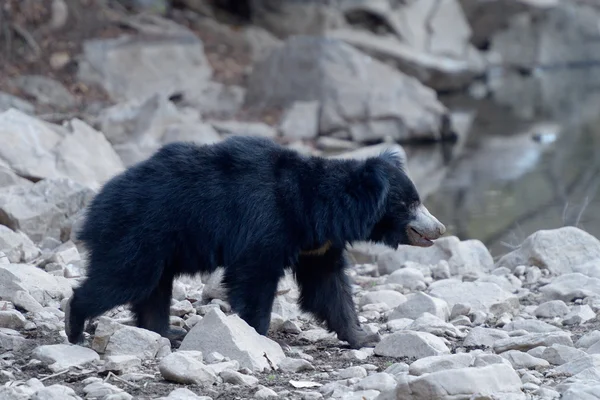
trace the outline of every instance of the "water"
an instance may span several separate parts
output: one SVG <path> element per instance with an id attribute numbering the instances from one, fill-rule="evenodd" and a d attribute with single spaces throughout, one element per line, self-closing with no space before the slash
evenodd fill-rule
<path id="1" fill-rule="evenodd" d="M 577 226 L 600 238 L 600 95 L 600 69 L 596 71 L 563 71 L 534 78 L 548 96 L 531 101 L 531 96 L 503 96 L 504 108 L 489 100 L 475 102 L 462 99 L 446 100 L 451 108 L 470 109 L 478 113 L 464 147 L 439 168 L 445 172 L 437 189 L 427 196 L 425 202 L 431 212 L 447 225 L 449 232 L 463 239 L 479 239 L 488 247 L 495 258 L 508 252 L 533 232 L 543 229 L 553 229 L 568 225 Z M 431 149 L 432 154 L 440 150 Z"/>

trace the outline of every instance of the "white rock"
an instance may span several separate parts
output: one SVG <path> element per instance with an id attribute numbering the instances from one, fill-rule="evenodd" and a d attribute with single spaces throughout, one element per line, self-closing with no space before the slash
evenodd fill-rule
<path id="1" fill-rule="evenodd" d="M 7 328 L 17 330 L 23 329 L 27 323 L 26 318 L 22 314 L 22 313 L 16 310 L 9 310 L 7 311 L 0 311 L 0 328 Z"/>
<path id="2" fill-rule="evenodd" d="M 421 292 L 418 292 L 407 296 L 407 301 L 401 304 L 393 311 L 389 317 L 390 320 L 402 318 L 406 318 L 415 319 L 427 312 L 447 321 L 449 316 L 450 312 L 447 302 L 442 299 L 433 297 Z"/>
<path id="3" fill-rule="evenodd" d="M 511 293 L 504 290 L 494 283 L 484 282 L 463 282 L 452 279 L 434 282 L 430 287 L 430 294 L 435 297 L 445 300 L 451 309 L 457 303 L 470 305 L 471 309 L 499 315 L 505 312 L 515 312 L 519 306 L 519 301 L 517 297 Z"/>
<path id="4" fill-rule="evenodd" d="M 306 360 L 294 358 L 287 357 L 279 363 L 279 367 L 282 371 L 295 373 L 304 371 L 315 370 L 311 363 Z"/>
<path id="5" fill-rule="evenodd" d="M 412 290 L 416 290 L 420 291 L 425 290 L 427 286 L 425 282 L 425 278 L 422 272 L 413 268 L 402 268 L 397 270 L 390 274 L 386 280 L 386 284 L 398 284 L 407 289 Z"/>
<path id="6" fill-rule="evenodd" d="M 3 252 L 8 259 L 9 263 L 26 263 L 31 261 L 40 255 L 41 255 L 41 251 L 35 245 L 28 236 L 21 232 L 15 232 L 11 229 L 3 225 L 0 225 L 0 251 Z"/>
<path id="7" fill-rule="evenodd" d="M 59 301 L 72 295 L 72 291 L 71 283 L 65 278 L 51 275 L 39 268 L 32 265 L 24 264 L 9 264 L 7 265 L 0 265 L 0 298 L 11 300 L 17 292 L 22 291 L 30 294 L 41 306 L 46 306 Z"/>
<path id="8" fill-rule="evenodd" d="M 443 340 L 431 334 L 424 332 L 416 332 L 404 331 L 391 334 L 382 338 L 375 348 L 374 352 L 376 355 L 400 358 L 402 357 L 421 358 L 431 356 L 446 354 L 451 353 Z"/>
<path id="9" fill-rule="evenodd" d="M 489 354 L 483 353 L 485 354 L 480 354 L 476 356 L 473 362 L 473 367 L 482 367 L 491 365 L 496 364 L 504 364 L 508 365 L 512 368 L 510 361 L 498 355 L 494 354 Z"/>
<path id="10" fill-rule="evenodd" d="M 254 398 L 261 399 L 265 399 L 274 398 L 278 397 L 278 394 L 273 390 L 267 387 L 262 386 L 254 393 Z"/>
<path id="11" fill-rule="evenodd" d="M 561 317 L 569 313 L 569 309 L 567 305 L 563 301 L 559 300 L 554 300 L 543 303 L 538 306 L 534 312 L 535 317 L 548 318 Z"/>
<path id="12" fill-rule="evenodd" d="M 221 135 L 244 135 L 268 137 L 273 138 L 277 136 L 276 130 L 267 124 L 260 122 L 244 122 L 232 120 L 233 121 L 223 121 L 211 120 L 210 123 Z"/>
<path id="13" fill-rule="evenodd" d="M 31 398 L 31 400 L 76 400 L 80 399 L 72 388 L 63 385 L 55 384 L 50 386 L 42 388 L 35 393 Z"/>
<path id="14" fill-rule="evenodd" d="M 256 64 L 248 81 L 248 89 L 245 102 L 264 109 L 276 105 L 286 107 L 297 101 L 319 101 L 321 105 L 319 131 L 326 133 L 338 132 L 358 142 L 389 136 L 393 139 L 416 137 L 441 137 L 440 119 L 448 110 L 438 101 L 434 92 L 416 80 L 370 57 L 340 40 L 311 36 L 300 36 L 289 37 L 282 47 L 276 49 L 262 62 Z M 406 107 L 390 107 L 391 104 L 403 104 L 411 108 L 410 113 Z M 347 85 L 348 81 L 353 83 L 352 89 Z"/>
<path id="15" fill-rule="evenodd" d="M 124 372 L 141 367 L 141 359 L 135 356 L 131 355 L 110 355 L 105 357 L 106 364 L 104 365 L 104 369 L 110 371 Z"/>
<path id="16" fill-rule="evenodd" d="M 456 236 L 446 236 L 435 241 L 433 246 L 426 248 L 420 248 L 406 245 L 402 245 L 395 251 L 388 251 L 381 254 L 378 258 L 378 263 L 380 274 L 389 274 L 398 269 L 408 261 L 410 261 L 425 265 L 436 265 L 442 260 L 447 261 L 452 275 L 460 275 L 468 273 L 474 273 L 478 274 L 490 271 L 494 268 L 493 258 L 483 243 L 478 240 L 472 240 L 460 241 Z"/>
<path id="17" fill-rule="evenodd" d="M 530 265 L 548 269 L 552 273 L 559 275 L 573 272 L 573 268 L 595 259 L 600 259 L 600 241 L 586 232 L 576 227 L 568 226 L 559 229 L 538 231 L 529 236 L 517 249 L 501 258 L 497 263 L 498 267 L 507 267 L 512 270 L 519 265 Z"/>
<path id="18" fill-rule="evenodd" d="M 210 397 L 203 396 L 199 396 L 190 390 L 185 388 L 179 388 L 170 392 L 167 397 L 156 399 L 159 400 L 210 400 Z"/>
<path id="19" fill-rule="evenodd" d="M 465 368 L 469 367 L 473 361 L 473 355 L 466 353 L 460 353 L 458 354 L 454 354 L 438 356 L 433 356 L 422 358 L 412 363 L 409 368 L 409 373 L 412 375 L 419 376 L 424 374 L 447 370 Z"/>
<path id="20" fill-rule="evenodd" d="M 475 327 L 467 334 L 463 343 L 464 347 L 478 347 L 483 346 L 488 347 L 492 347 L 496 341 L 503 339 L 508 339 L 509 335 L 504 331 L 496 329 L 491 328 Z"/>
<path id="21" fill-rule="evenodd" d="M 600 292 L 600 279 L 587 277 L 587 276 L 580 273 L 566 273 L 556 278 L 549 284 L 540 288 L 540 291 L 546 299 L 551 300 L 558 299 L 566 302 L 571 301 L 577 298 L 583 298 L 596 295 Z"/>
<path id="22" fill-rule="evenodd" d="M 564 316 L 563 323 L 565 325 L 578 325 L 583 324 L 588 321 L 592 319 L 596 318 L 596 314 L 589 305 L 575 305 L 568 314 Z"/>
<path id="23" fill-rule="evenodd" d="M 503 330 L 508 331 L 517 331 L 522 330 L 526 331 L 530 333 L 541 333 L 554 332 L 561 331 L 561 329 L 555 326 L 539 320 L 533 319 L 519 319 L 511 322 L 503 326 Z"/>
<path id="24" fill-rule="evenodd" d="M 116 386 L 106 382 L 101 381 L 95 382 L 89 384 L 83 388 L 84 393 L 86 393 L 86 398 L 105 398 L 111 395 L 119 394 L 124 392 L 123 390 Z"/>
<path id="25" fill-rule="evenodd" d="M 547 367 L 550 365 L 548 361 L 538 358 L 532 356 L 526 353 L 516 350 L 509 350 L 499 355 L 511 362 L 512 366 L 517 370 L 522 369 L 533 369 L 542 367 Z"/>
<path id="26" fill-rule="evenodd" d="M 231 359 L 239 361 L 240 365 L 255 371 L 271 370 L 270 362 L 275 366 L 286 357 L 279 344 L 259 334 L 237 315 L 226 316 L 219 310 L 213 309 L 197 324 L 191 329 L 182 342 L 179 350 L 199 350 L 205 353 L 216 351 Z M 264 358 L 265 353 L 270 363 Z"/>
<path id="27" fill-rule="evenodd" d="M 492 399 L 492 395 L 499 399 L 517 399 L 524 400 L 525 398 L 521 392 L 521 381 L 518 375 L 511 367 L 504 364 L 494 364 L 485 367 L 453 369 L 426 374 L 409 381 L 404 385 L 399 385 L 396 394 L 398 399 L 425 400 L 438 399 L 443 400 L 462 399 L 474 398 L 485 396 Z M 524 397 L 516 397 L 517 394 Z"/>
<path id="28" fill-rule="evenodd" d="M 348 393 L 341 397 L 342 400 L 373 400 L 381 393 L 377 390 L 362 390 L 356 392 Z M 318 397 L 321 398 L 323 397 Z"/>
<path id="29" fill-rule="evenodd" d="M 392 375 L 385 372 L 381 372 L 379 373 L 375 373 L 364 378 L 354 385 L 353 390 L 359 390 L 357 391 L 368 390 L 376 390 L 380 392 L 388 391 L 394 389 L 396 386 L 396 381 Z"/>
<path id="30" fill-rule="evenodd" d="M 596 343 L 600 341 L 600 331 L 596 330 L 588 332 L 584 335 L 576 342 L 576 346 L 579 348 L 588 348 Z"/>
<path id="31" fill-rule="evenodd" d="M 565 374 L 568 376 L 573 376 L 587 370 L 596 370 L 596 371 L 600 369 L 600 354 L 595 354 L 578 358 L 572 361 L 556 367 L 552 370 L 553 374 Z"/>
<path id="32" fill-rule="evenodd" d="M 424 313 L 423 315 L 415 320 L 408 326 L 407 330 L 426 332 L 439 336 L 462 337 L 464 336 L 455 326 L 442 320 L 439 318 L 429 313 Z"/>
<path id="33" fill-rule="evenodd" d="M 224 382 L 236 385 L 251 386 L 255 386 L 259 383 L 259 379 L 253 376 L 243 374 L 239 372 L 228 369 L 223 371 L 218 375 L 222 378 Z"/>
<path id="34" fill-rule="evenodd" d="M 202 386 L 211 385 L 217 381 L 217 377 L 210 368 L 202 362 L 202 353 L 198 351 L 178 351 L 167 356 L 162 359 L 159 365 L 159 370 L 162 376 L 167 380 L 184 384 L 196 384 Z"/>
<path id="35" fill-rule="evenodd" d="M 32 357 L 45 363 L 53 372 L 57 372 L 61 370 L 66 369 L 72 366 L 80 366 L 100 360 L 99 354 L 92 350 L 81 346 L 73 345 L 58 344 L 54 345 L 47 345 L 41 346 L 34 350 L 32 354 Z"/>
<path id="36" fill-rule="evenodd" d="M 122 170 L 123 166 L 120 159 L 102 133 L 95 130 L 80 120 L 74 119 L 62 126 L 50 124 L 13 109 L 0 114 L 0 141 L 4 141 L 7 145 L 0 150 L 0 159 L 4 159 L 18 175 L 42 179 L 69 178 L 78 183 L 97 190 L 100 185 Z M 12 137 L 13 141 L 2 139 L 3 136 Z M 22 135 L 14 135 L 15 132 L 22 132 Z"/>
<path id="37" fill-rule="evenodd" d="M 509 350 L 517 350 L 526 351 L 539 346 L 550 346 L 553 344 L 560 344 L 573 347 L 573 343 L 569 332 L 559 331 L 561 332 L 539 333 L 526 334 L 522 336 L 510 337 L 506 339 L 501 339 L 495 342 L 493 346 L 495 353 L 502 353 Z"/>
<path id="38" fill-rule="evenodd" d="M 553 344 L 553 345 L 546 347 L 543 351 L 540 357 L 546 360 L 551 364 L 556 365 L 561 365 L 575 360 L 582 357 L 586 356 L 586 353 L 584 351 L 568 346 L 557 344 Z"/>
<path id="39" fill-rule="evenodd" d="M 11 329 L 5 328 L 0 328 L 0 349 L 3 349 L 5 351 L 16 351 L 24 347 L 30 343 L 30 341 L 26 339 L 17 331 Z"/>
<path id="40" fill-rule="evenodd" d="M 318 101 L 306 101 L 308 102 L 298 101 L 293 103 L 291 107 L 287 110 L 283 116 L 279 129 L 284 137 L 299 139 L 314 139 L 318 134 L 318 116 L 320 105 Z"/>
<path id="41" fill-rule="evenodd" d="M 39 242 L 48 237 L 60 240 L 64 230 L 74 216 L 87 205 L 94 195 L 92 190 L 68 178 L 58 178 L 56 179 L 43 179 L 30 186 L 12 186 L 0 189 L 0 208 L 2 216 L 1 223 L 15 231 L 19 230 L 23 232 L 35 243 Z"/>
<path id="42" fill-rule="evenodd" d="M 340 370 L 339 373 L 339 377 L 342 379 L 359 378 L 363 378 L 367 376 L 367 372 L 365 368 L 360 366 L 352 366 L 354 367 L 350 367 Z"/>
<path id="43" fill-rule="evenodd" d="M 379 290 L 375 291 L 368 292 L 363 296 L 361 298 L 358 305 L 363 306 L 369 304 L 385 303 L 393 309 L 406 301 L 406 296 L 396 291 L 390 290 Z"/>
<path id="44" fill-rule="evenodd" d="M 141 328 L 130 326 L 125 326 L 117 330 L 111 335 L 105 350 L 105 355 L 133 355 L 143 360 L 156 358 L 158 352 L 163 345 L 162 337 L 157 333 Z"/>

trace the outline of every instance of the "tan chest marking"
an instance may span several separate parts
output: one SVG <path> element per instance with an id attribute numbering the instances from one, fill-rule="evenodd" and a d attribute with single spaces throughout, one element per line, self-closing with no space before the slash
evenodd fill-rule
<path id="1" fill-rule="evenodd" d="M 310 255 L 314 256 L 323 255 L 330 249 L 332 245 L 331 241 L 326 241 L 322 246 L 316 249 L 300 251 L 301 256 L 302 255 Z"/>

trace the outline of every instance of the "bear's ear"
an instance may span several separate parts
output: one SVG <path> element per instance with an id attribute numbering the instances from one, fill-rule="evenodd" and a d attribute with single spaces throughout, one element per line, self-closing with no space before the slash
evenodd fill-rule
<path id="1" fill-rule="evenodd" d="M 361 162 L 350 174 L 344 183 L 345 191 L 335 194 L 338 200 L 334 213 L 334 234 L 332 239 L 347 242 L 366 240 L 369 236 L 375 224 L 380 220 L 384 213 L 388 194 L 390 190 L 390 182 L 388 176 L 389 165 L 378 157 L 374 157 Z"/>
<path id="2" fill-rule="evenodd" d="M 388 148 L 380 153 L 379 158 L 389 163 L 395 167 L 403 171 L 405 167 L 405 163 L 404 156 L 398 151 L 392 148 Z"/>

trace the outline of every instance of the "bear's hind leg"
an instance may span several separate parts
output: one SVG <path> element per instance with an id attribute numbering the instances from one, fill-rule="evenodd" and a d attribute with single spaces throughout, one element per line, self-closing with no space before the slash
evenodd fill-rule
<path id="1" fill-rule="evenodd" d="M 296 279 L 300 288 L 300 305 L 303 310 L 312 314 L 321 321 L 325 322 L 330 330 L 336 332 L 340 340 L 346 341 L 355 349 L 379 341 L 379 336 L 375 334 L 369 334 L 362 329 L 358 320 L 352 297 L 351 288 L 345 273 L 346 263 L 342 249 L 330 249 L 323 255 L 301 255 L 295 269 Z"/>
<path id="2" fill-rule="evenodd" d="M 224 285 L 227 290 L 229 302 L 234 312 L 235 312 L 261 335 L 266 336 L 270 325 L 271 312 L 279 280 L 283 273 L 283 267 L 269 270 L 263 263 L 258 262 L 252 265 L 226 267 L 223 281 Z"/>

